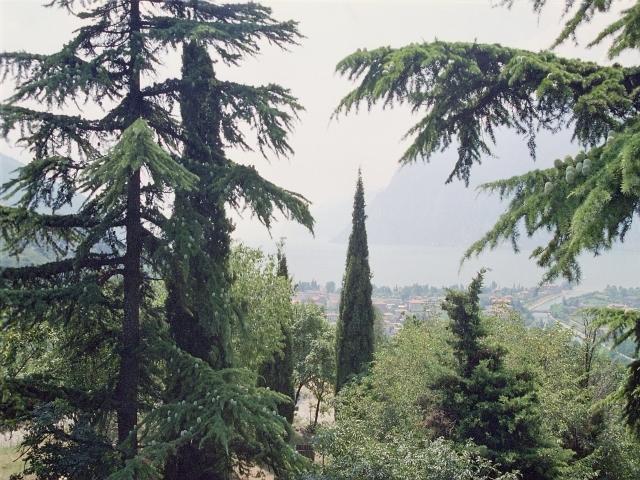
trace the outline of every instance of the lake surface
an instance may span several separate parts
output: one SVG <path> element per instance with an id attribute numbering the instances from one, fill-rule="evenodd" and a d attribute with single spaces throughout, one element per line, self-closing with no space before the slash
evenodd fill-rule
<path id="1" fill-rule="evenodd" d="M 520 285 L 533 287 L 539 283 L 543 273 L 528 256 L 528 252 L 515 253 L 506 246 L 468 261 L 460 268 L 460 260 L 464 251 L 463 247 L 407 246 L 370 245 L 370 263 L 373 275 L 373 283 L 377 285 L 399 286 L 417 283 L 438 286 L 467 283 L 479 268 L 486 267 L 492 269 L 487 275 L 487 282 L 495 281 L 502 286 Z M 321 283 L 331 280 L 339 282 L 342 278 L 346 253 L 346 244 L 318 240 L 287 242 L 286 252 L 290 270 L 296 281 L 309 281 L 313 279 Z M 629 287 L 640 285 L 640 251 L 619 246 L 599 256 L 585 255 L 581 256 L 582 274 L 581 290 L 600 290 L 609 285 Z M 261 245 L 268 250 L 269 246 Z"/>

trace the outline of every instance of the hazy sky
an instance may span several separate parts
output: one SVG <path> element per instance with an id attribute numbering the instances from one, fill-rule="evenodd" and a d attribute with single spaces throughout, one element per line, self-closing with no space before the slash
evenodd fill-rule
<path id="1" fill-rule="evenodd" d="M 410 115 L 404 110 L 354 114 L 330 122 L 330 115 L 340 99 L 349 89 L 350 83 L 333 73 L 338 61 L 358 48 L 374 48 L 387 45 L 395 46 L 430 40 L 497 42 L 511 46 L 537 50 L 548 46 L 561 27 L 560 7 L 564 0 L 553 0 L 540 18 L 531 12 L 529 1 L 520 1 L 511 9 L 492 7 L 491 0 L 431 0 L 413 1 L 391 0 L 374 2 L 361 0 L 337 1 L 290 0 L 260 2 L 272 6 L 276 19 L 296 19 L 305 38 L 288 52 L 266 47 L 263 54 L 219 76 L 249 83 L 275 82 L 290 88 L 306 108 L 291 138 L 296 153 L 291 159 L 264 161 L 258 154 L 240 153 L 234 156 L 240 161 L 254 163 L 264 175 L 287 187 L 302 192 L 318 205 L 336 203 L 351 195 L 357 166 L 363 166 L 368 189 L 373 192 L 384 187 L 397 167 L 397 161 L 405 146 L 399 139 L 412 122 Z M 70 37 L 70 30 L 78 24 L 62 10 L 41 8 L 42 0 L 0 0 L 1 50 L 25 50 L 37 52 L 52 52 Z M 602 49 L 587 51 L 568 45 L 559 49 L 560 53 L 592 58 L 601 61 L 605 59 Z M 168 58 L 167 63 L 177 71 L 176 58 Z M 1 151 L 15 155 L 16 151 L 1 145 Z M 4 85 L 0 92 L 5 98 L 9 90 Z M 603 25 L 604 17 L 596 23 Z"/>
<path id="2" fill-rule="evenodd" d="M 273 82 L 289 87 L 306 109 L 290 139 L 296 153 L 289 159 L 262 159 L 259 154 L 248 152 L 232 152 L 231 156 L 237 161 L 254 164 L 264 176 L 287 188 L 300 192 L 313 202 L 313 210 L 321 222 L 345 222 L 351 212 L 342 208 L 336 218 L 326 214 L 338 205 L 348 205 L 352 197 L 357 167 L 363 167 L 367 194 L 371 197 L 386 186 L 398 167 L 397 161 L 407 144 L 401 142 L 402 135 L 416 119 L 403 108 L 369 113 L 365 111 L 330 121 L 331 114 L 341 97 L 349 91 L 350 83 L 334 73 L 335 63 L 358 48 L 374 48 L 387 45 L 396 46 L 431 40 L 494 42 L 514 47 L 538 50 L 548 47 L 562 26 L 561 12 L 564 0 L 551 0 L 541 16 L 531 13 L 531 1 L 516 1 L 512 9 L 492 6 L 495 2 L 480 0 L 364 1 L 311 0 L 265 1 L 260 2 L 272 6 L 275 18 L 297 20 L 304 36 L 299 45 L 285 51 L 266 46 L 262 55 L 249 59 L 238 68 L 220 67 L 219 77 L 254 84 Z M 27 50 L 37 52 L 53 52 L 70 37 L 70 31 L 79 23 L 60 10 L 41 8 L 42 0 L 0 0 L 0 50 Z M 560 54 L 607 62 L 604 48 L 586 50 L 569 43 L 557 49 Z M 601 16 L 581 31 L 584 43 L 611 20 L 612 16 Z M 268 237 L 253 225 L 241 222 L 238 235 L 267 242 Z M 4 143 L 0 143 L 0 152 L 27 160 L 29 156 Z M 176 55 L 165 58 L 167 69 L 177 75 L 178 63 Z M 292 235 L 291 226 L 279 225 L 274 228 L 273 236 Z M 5 98 L 11 91 L 3 84 L 0 93 Z M 487 162 L 482 168 L 493 168 Z M 621 7 L 630 2 L 619 2 Z"/>

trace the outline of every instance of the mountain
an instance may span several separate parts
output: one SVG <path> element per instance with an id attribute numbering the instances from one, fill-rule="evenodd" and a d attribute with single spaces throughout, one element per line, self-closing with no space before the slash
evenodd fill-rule
<path id="1" fill-rule="evenodd" d="M 9 266 L 38 264 L 50 261 L 55 258 L 54 253 L 36 245 L 27 246 L 18 259 L 9 256 L 2 250 L 2 240 L 0 240 L 0 266 Z M 24 166 L 24 164 L 13 158 L 0 153 L 0 185 L 4 184 L 16 176 L 16 169 Z M 72 213 L 78 210 L 85 198 L 79 195 L 73 199 L 72 205 L 65 205 L 55 212 L 62 214 Z M 9 198 L 0 197 L 0 205 L 13 205 L 19 196 L 19 193 Z M 51 209 L 43 208 L 37 209 L 44 213 L 51 213 Z"/>
<path id="2" fill-rule="evenodd" d="M 10 266 L 36 264 L 42 263 L 48 260 L 46 252 L 36 246 L 26 248 L 19 260 L 14 257 L 10 257 L 2 250 L 2 240 L 0 240 L 0 266 Z M 4 184 L 15 177 L 15 170 L 25 165 L 13 158 L 0 153 L 0 185 Z M 5 199 L 3 195 L 0 199 L 0 205 L 12 205 L 14 198 Z"/>
<path id="3" fill-rule="evenodd" d="M 17 173 L 17 169 L 25 166 L 25 164 L 9 156 L 0 153 L 0 185 L 1 185 L 16 177 Z M 72 199 L 71 205 L 63 205 L 60 209 L 56 210 L 56 213 L 63 214 L 68 214 L 77 212 L 84 201 L 85 197 L 79 194 Z M 4 196 L 0 197 L 0 205 L 12 205 L 19 197 L 19 193 L 7 199 Z M 41 207 L 37 209 L 42 213 L 52 213 L 52 209 Z"/>
<path id="4" fill-rule="evenodd" d="M 502 210 L 501 202 L 496 198 L 477 194 L 474 189 L 456 181 L 448 185 L 444 184 L 449 168 L 453 163 L 453 158 L 437 158 L 438 163 L 428 164 L 414 164 L 400 168 L 384 191 L 375 196 L 367 208 L 368 217 L 367 226 L 369 241 L 374 244 L 393 245 L 455 246 L 463 244 L 467 245 L 489 229 Z M 440 157 L 452 157 L 452 155 L 443 155 Z"/>
<path id="5" fill-rule="evenodd" d="M 0 153 L 0 185 L 5 183 L 15 176 L 15 169 L 25 166 L 17 160 L 13 158 Z"/>
<path id="6" fill-rule="evenodd" d="M 421 162 L 400 167 L 385 189 L 367 203 L 367 230 L 370 243 L 382 245 L 418 245 L 422 246 L 467 247 L 489 230 L 507 206 L 496 197 L 477 192 L 476 187 L 485 182 L 524 173 L 534 168 L 546 168 L 552 165 L 554 159 L 577 151 L 578 147 L 571 143 L 570 134 L 563 132 L 554 135 L 546 133 L 539 136 L 536 162 L 530 157 L 525 140 L 509 132 L 504 132 L 498 136 L 494 157 L 483 159 L 482 164 L 474 166 L 471 173 L 471 185 L 467 187 L 457 179 L 446 185 L 445 181 L 457 158 L 457 152 L 454 147 L 435 155 L 429 163 Z M 522 238 L 524 248 L 540 243 L 543 236 L 537 236 L 533 239 Z M 345 227 L 333 241 L 344 242 L 348 235 L 349 229 Z M 637 243 L 639 235 L 637 227 L 632 236 Z"/>

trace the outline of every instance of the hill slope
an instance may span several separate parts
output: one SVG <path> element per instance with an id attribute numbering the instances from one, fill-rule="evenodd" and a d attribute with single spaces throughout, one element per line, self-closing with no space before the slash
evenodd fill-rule
<path id="1" fill-rule="evenodd" d="M 538 140 L 537 161 L 531 159 L 523 139 L 509 133 L 499 135 L 495 158 L 486 158 L 481 165 L 475 166 L 471 177 L 472 182 L 469 187 L 457 180 L 445 185 L 446 178 L 458 156 L 454 147 L 434 156 L 430 163 L 418 163 L 400 167 L 386 188 L 372 199 L 368 198 L 367 213 L 367 229 L 370 243 L 384 245 L 459 246 L 467 247 L 492 227 L 505 205 L 496 197 L 478 193 L 476 187 L 484 182 L 521 174 L 533 168 L 546 168 L 552 165 L 554 159 L 577 151 L 577 147 L 572 145 L 568 134 L 541 134 Z M 639 243 L 640 229 L 635 226 L 628 242 Z M 524 247 L 539 243 L 541 236 L 530 240 L 523 237 Z M 346 228 L 334 240 L 341 243 L 349 236 Z"/>

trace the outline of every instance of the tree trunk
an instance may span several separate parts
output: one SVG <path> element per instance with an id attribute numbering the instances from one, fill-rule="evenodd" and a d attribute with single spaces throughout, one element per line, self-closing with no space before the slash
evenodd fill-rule
<path id="1" fill-rule="evenodd" d="M 138 410 L 138 390 L 140 379 L 140 361 L 139 357 L 140 337 L 140 317 L 142 274 L 141 265 L 142 247 L 141 202 L 141 182 L 140 169 L 132 173 L 127 185 L 126 226 L 126 242 L 127 248 L 124 260 L 123 285 L 124 291 L 124 311 L 122 329 L 120 366 L 116 391 L 117 401 L 118 440 L 121 445 L 125 442 L 125 457 L 130 458 L 135 456 L 137 448 L 137 440 L 135 432 Z M 140 51 L 139 35 L 141 23 L 139 0 L 131 0 L 130 23 L 130 37 L 131 57 L 129 65 L 129 96 L 130 108 L 128 122 L 130 126 L 140 115 L 140 75 L 137 57 Z"/>
<path id="2" fill-rule="evenodd" d="M 300 384 L 297 389 L 295 394 L 294 403 L 294 407 L 297 406 L 302 388 L 303 388 L 304 384 Z"/>
<path id="3" fill-rule="evenodd" d="M 127 247 L 124 264 L 124 315 L 122 329 L 122 341 L 121 360 L 118 383 L 118 439 L 121 444 L 127 439 L 136 426 L 137 420 L 137 395 L 140 373 L 139 359 L 140 331 L 140 312 L 142 273 L 140 267 L 141 245 L 139 230 L 140 224 L 140 170 L 130 177 L 128 188 L 126 233 Z M 133 435 L 127 449 L 127 456 L 134 456 L 137 445 L 135 435 Z"/>
<path id="4" fill-rule="evenodd" d="M 320 397 L 317 397 L 316 409 L 315 410 L 315 416 L 313 426 L 314 430 L 317 425 L 318 421 L 319 412 L 321 401 L 322 396 L 318 396 Z"/>

